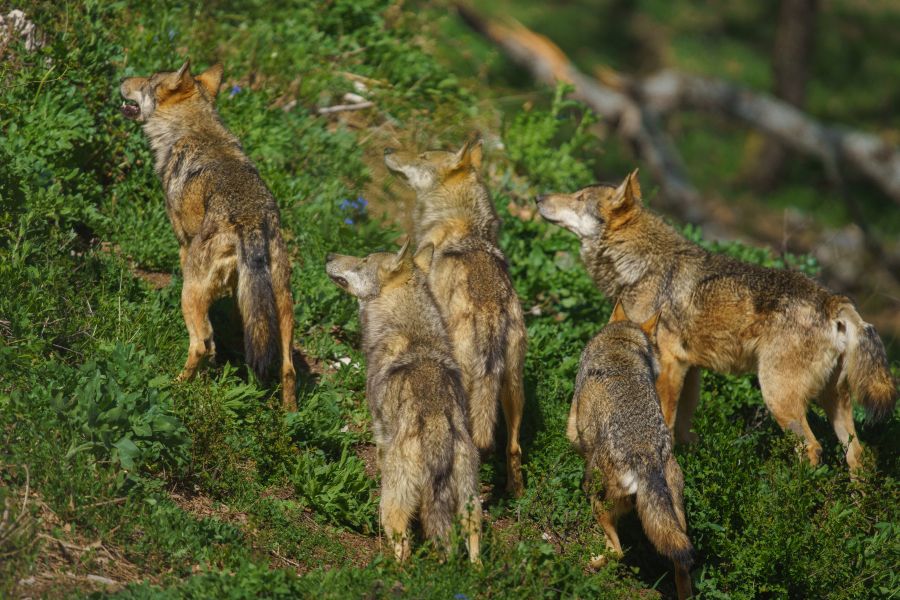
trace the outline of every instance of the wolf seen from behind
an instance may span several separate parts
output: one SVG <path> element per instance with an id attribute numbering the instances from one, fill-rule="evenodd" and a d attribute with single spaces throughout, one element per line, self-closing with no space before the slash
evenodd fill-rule
<path id="1" fill-rule="evenodd" d="M 620 558 L 622 550 L 616 529 L 616 520 L 635 506 L 647 536 L 658 551 L 673 561 L 675 568 L 675 580 L 679 600 L 691 596 L 690 570 L 693 548 L 688 538 L 683 503 L 683 475 L 673 453 L 671 436 L 663 419 L 655 386 L 659 365 L 655 341 L 659 312 L 640 326 L 629 321 L 621 305 L 617 302 L 609 324 L 590 341 L 583 352 L 567 426 L 567 437 L 585 460 L 584 490 L 589 497 L 595 518 L 604 530 L 607 552 Z M 607 555 L 597 555 L 591 561 L 593 566 L 599 567 L 606 563 Z"/>
<path id="2" fill-rule="evenodd" d="M 524 408 L 523 371 L 527 341 L 522 309 L 509 275 L 506 259 L 498 245 L 499 220 L 489 192 L 480 175 L 482 160 L 482 140 L 476 133 L 458 150 L 416 152 L 386 149 L 384 161 L 389 170 L 401 177 L 416 193 L 413 223 L 418 247 L 431 244 L 435 247 L 434 265 L 429 275 L 428 283 L 444 319 L 456 359 L 461 369 L 469 403 L 468 417 L 473 441 L 481 452 L 493 447 L 498 404 L 502 406 L 507 428 L 507 490 L 517 497 L 522 494 L 520 431 Z"/>
<path id="3" fill-rule="evenodd" d="M 375 253 L 363 258 L 328 254 L 325 271 L 337 285 L 358 299 L 364 351 L 367 363 L 366 395 L 382 478 L 380 520 L 400 562 L 410 556 L 410 523 L 417 512 L 426 537 L 448 544 L 454 518 L 459 517 L 466 538 L 470 561 L 478 562 L 482 510 L 478 493 L 478 452 L 470 437 L 466 416 L 466 398 L 459 367 L 456 362 L 441 317 L 426 282 L 433 255 L 433 246 L 422 247 L 413 258 L 408 241 L 398 253 Z"/>
<path id="4" fill-rule="evenodd" d="M 126 101 L 122 106 L 123 116 L 140 122 L 153 150 L 156 170 L 164 188 L 166 211 L 180 247 L 180 261 L 184 279 L 181 305 L 190 340 L 187 360 L 178 379 L 191 379 L 202 361 L 215 358 L 215 347 L 208 312 L 214 299 L 235 293 L 243 327 L 246 362 L 261 380 L 267 380 L 271 369 L 280 362 L 283 407 L 295 411 L 295 371 L 292 361 L 293 301 L 290 286 L 291 265 L 281 233 L 279 211 L 274 198 L 236 138 L 221 121 L 214 105 L 223 73 L 219 64 L 194 77 L 187 62 L 178 70 L 124 79 L 119 90 Z"/>

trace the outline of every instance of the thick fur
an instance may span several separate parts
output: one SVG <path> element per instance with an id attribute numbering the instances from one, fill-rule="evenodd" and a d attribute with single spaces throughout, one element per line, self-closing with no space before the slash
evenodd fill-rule
<path id="1" fill-rule="evenodd" d="M 847 461 L 853 473 L 859 468 L 861 450 L 852 419 L 851 393 L 874 417 L 892 412 L 897 394 L 883 347 L 872 327 L 861 319 L 849 298 L 834 294 L 805 275 L 792 271 L 759 267 L 707 251 L 689 241 L 642 204 L 635 171 L 618 187 L 592 186 L 571 194 L 553 194 L 539 198 L 539 210 L 546 219 L 560 224 L 580 235 L 582 260 L 599 288 L 608 296 L 618 298 L 630 315 L 641 320 L 660 310 L 659 346 L 661 354 L 661 371 L 657 386 L 665 419 L 679 440 L 689 439 L 690 420 L 697 400 L 696 387 L 679 401 L 686 375 L 695 375 L 697 366 L 725 373 L 757 373 L 765 403 L 781 426 L 801 436 L 809 459 L 817 464 L 821 450 L 805 418 L 809 402 L 819 396 L 839 439 L 847 448 Z"/>
<path id="2" fill-rule="evenodd" d="M 238 244 L 238 283 L 237 287 L 238 305 L 243 322 L 245 354 L 246 362 L 258 375 L 269 373 L 278 358 L 279 339 L 278 341 L 279 325 L 277 319 L 277 309 L 271 281 L 266 240 L 261 231 L 254 231 L 245 236 Z"/>
<path id="3" fill-rule="evenodd" d="M 682 497 L 683 477 L 672 450 L 672 440 L 662 416 L 655 388 L 655 381 L 659 367 L 657 350 L 651 341 L 656 325 L 655 319 L 641 327 L 627 321 L 619 306 L 612 322 L 591 340 L 583 352 L 566 435 L 586 460 L 584 487 L 590 498 L 596 519 L 604 529 L 608 551 L 621 556 L 622 550 L 616 531 L 616 519 L 630 509 L 633 501 L 646 534 L 657 550 L 674 562 L 680 599 L 690 595 L 690 580 L 688 572 L 692 563 L 692 546 L 688 537 Z M 595 557 L 592 562 L 602 564 L 602 559 Z"/>
<path id="4" fill-rule="evenodd" d="M 160 72 L 151 76 L 124 79 L 120 91 L 127 101 L 123 108 L 124 115 L 142 123 L 155 157 L 155 168 L 166 194 L 166 211 L 178 240 L 183 273 L 182 308 L 190 339 L 188 358 L 179 379 L 191 379 L 202 360 L 214 358 L 215 348 L 207 310 L 216 298 L 236 293 L 244 329 L 246 360 L 258 377 L 265 380 L 280 357 L 283 404 L 286 410 L 296 410 L 294 369 L 292 359 L 293 303 L 290 287 L 290 262 L 279 230 L 280 220 L 276 202 L 255 168 L 243 152 L 239 141 L 225 128 L 217 114 L 214 103 L 223 71 L 218 64 L 194 78 L 187 62 L 176 72 Z"/>
<path id="5" fill-rule="evenodd" d="M 526 335 L 522 310 L 509 276 L 506 260 L 497 243 L 499 221 L 488 191 L 479 174 L 481 163 L 481 140 L 475 137 L 456 152 L 431 151 L 420 154 L 386 149 L 384 161 L 391 171 L 402 176 L 417 193 L 414 218 L 415 235 L 420 248 L 427 245 L 435 246 L 434 261 L 428 281 L 446 324 L 457 362 L 460 366 L 469 403 L 469 426 L 474 443 L 483 452 L 494 444 L 498 400 L 502 406 L 507 426 L 507 488 L 515 495 L 521 495 L 523 489 L 519 435 L 524 405 L 523 369 L 526 346 Z"/>
<path id="6" fill-rule="evenodd" d="M 329 255 L 326 267 L 328 274 L 336 283 L 359 299 L 364 349 L 367 361 L 367 397 L 382 476 L 381 521 L 387 535 L 392 541 L 396 558 L 401 561 L 409 556 L 409 530 L 411 519 L 418 512 L 426 537 L 448 544 L 453 518 L 459 518 L 466 533 L 470 560 L 478 563 L 481 520 L 481 507 L 478 495 L 478 452 L 469 434 L 466 419 L 466 397 L 460 370 L 456 362 L 438 309 L 426 281 L 427 275 L 410 259 L 406 245 L 399 255 L 380 253 L 363 258 Z M 432 251 L 430 247 L 416 255 L 423 268 L 429 268 Z"/>

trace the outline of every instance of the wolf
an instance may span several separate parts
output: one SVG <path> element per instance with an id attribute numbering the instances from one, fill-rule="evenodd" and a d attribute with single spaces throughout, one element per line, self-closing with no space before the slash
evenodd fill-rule
<path id="1" fill-rule="evenodd" d="M 482 162 L 482 140 L 476 133 L 457 151 L 428 151 L 421 154 L 389 148 L 385 149 L 385 164 L 391 172 L 400 176 L 417 194 L 414 212 L 414 234 L 420 247 L 430 244 L 435 247 L 434 264 L 427 280 L 446 323 L 456 359 L 461 369 L 469 403 L 469 420 L 473 441 L 482 452 L 493 445 L 498 399 L 502 405 L 507 427 L 507 490 L 518 497 L 523 491 L 519 437 L 524 405 L 523 370 L 527 342 L 522 309 L 509 275 L 506 259 L 498 245 L 499 220 L 488 190 L 479 173 Z"/>
<path id="2" fill-rule="evenodd" d="M 664 419 L 679 440 L 690 439 L 690 422 L 699 393 L 681 394 L 686 375 L 700 367 L 724 373 L 757 373 L 764 402 L 782 429 L 796 433 L 812 465 L 820 462 L 821 448 L 806 419 L 809 401 L 818 397 L 842 445 L 852 475 L 861 467 L 862 450 L 853 423 L 851 397 L 856 397 L 874 421 L 892 413 L 898 392 L 887 362 L 884 346 L 873 326 L 864 321 L 849 298 L 834 293 L 799 272 L 754 266 L 727 256 L 711 253 L 686 239 L 658 215 L 643 206 L 636 170 L 618 186 L 593 185 L 570 194 L 549 194 L 536 199 L 543 218 L 577 233 L 581 242 L 581 258 L 598 287 L 609 297 L 618 298 L 631 316 L 640 320 L 661 311 L 659 332 L 660 376 L 657 383 Z"/>
<path id="3" fill-rule="evenodd" d="M 119 93 L 126 99 L 121 108 L 124 117 L 140 122 L 153 150 L 155 169 L 164 189 L 166 211 L 179 244 L 180 261 L 184 279 L 181 300 L 183 316 L 190 338 L 188 356 L 178 380 L 191 379 L 202 361 L 215 358 L 212 326 L 207 315 L 211 304 L 219 297 L 235 293 L 243 326 L 246 361 L 263 381 L 280 358 L 283 407 L 287 410 L 296 410 L 295 389 L 296 374 L 292 361 L 293 301 L 290 287 L 291 265 L 280 230 L 279 211 L 274 198 L 236 138 L 221 121 L 214 105 L 223 74 L 222 65 L 215 65 L 194 77 L 188 60 L 175 72 L 158 72 L 148 77 L 133 77 L 122 80 Z"/>
<path id="4" fill-rule="evenodd" d="M 478 491 L 479 455 L 467 428 L 465 388 L 440 314 L 426 281 L 435 249 L 427 244 L 412 257 L 408 240 L 398 253 L 375 253 L 362 258 L 333 254 L 326 256 L 326 273 L 340 287 L 358 299 L 367 369 L 366 393 L 382 478 L 380 516 L 387 537 L 393 542 L 396 560 L 403 562 L 410 554 L 409 530 L 412 517 L 417 511 L 426 537 L 448 544 L 454 515 L 460 518 L 471 562 L 478 563 L 481 525 L 481 507 Z"/>
<path id="5" fill-rule="evenodd" d="M 590 499 L 594 515 L 605 532 L 607 551 L 621 557 L 622 550 L 616 530 L 616 520 L 635 506 L 646 534 L 658 551 L 674 562 L 678 597 L 682 599 L 692 595 L 690 574 L 693 549 L 688 536 L 683 504 L 683 474 L 673 454 L 671 437 L 662 415 L 655 386 L 659 365 L 655 341 L 659 312 L 639 326 L 629 320 L 621 304 L 617 303 L 609 323 L 589 342 L 582 355 L 567 427 L 567 437 L 586 462 L 583 488 Z M 606 563 L 607 556 L 600 555 L 592 558 L 592 566 L 599 567 Z"/>

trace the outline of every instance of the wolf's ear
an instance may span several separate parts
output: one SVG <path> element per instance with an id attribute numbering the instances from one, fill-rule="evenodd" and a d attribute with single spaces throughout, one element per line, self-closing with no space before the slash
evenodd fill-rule
<path id="1" fill-rule="evenodd" d="M 658 311 L 652 316 L 639 326 L 652 342 L 656 344 L 657 336 L 657 332 L 660 319 L 661 311 Z"/>
<path id="2" fill-rule="evenodd" d="M 629 174 L 616 190 L 610 203 L 613 208 L 627 208 L 635 205 L 640 204 L 641 193 L 640 186 L 638 179 L 638 168 Z"/>
<path id="3" fill-rule="evenodd" d="M 190 70 L 190 59 L 186 59 L 185 61 L 178 71 L 171 75 L 168 84 L 168 88 L 173 91 L 181 88 L 189 82 L 191 77 Z"/>
<path id="4" fill-rule="evenodd" d="M 456 169 L 471 167 L 477 170 L 481 168 L 483 156 L 483 140 L 481 134 L 476 131 L 471 134 L 466 142 L 461 149 L 457 152 L 456 161 Z"/>
<path id="5" fill-rule="evenodd" d="M 435 248 L 433 243 L 429 243 L 417 250 L 413 258 L 414 265 L 420 270 L 426 273 L 430 271 L 433 259 L 434 252 Z"/>
<path id="6" fill-rule="evenodd" d="M 609 323 L 614 323 L 622 321 L 629 321 L 628 317 L 620 300 L 617 300 L 610 319 Z"/>
<path id="7" fill-rule="evenodd" d="M 408 236 L 406 240 L 391 262 L 389 269 L 392 272 L 396 272 L 409 260 L 410 240 Z"/>
<path id="8" fill-rule="evenodd" d="M 222 79 L 223 73 L 223 65 L 220 63 L 216 63 L 195 78 L 206 90 L 213 99 L 217 96 Z"/>

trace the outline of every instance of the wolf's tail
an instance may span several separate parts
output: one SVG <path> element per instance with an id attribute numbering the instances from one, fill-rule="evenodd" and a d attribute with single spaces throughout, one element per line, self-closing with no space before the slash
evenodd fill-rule
<path id="1" fill-rule="evenodd" d="M 455 512 L 456 498 L 453 487 L 454 481 L 454 442 L 445 420 L 441 418 L 426 419 L 421 434 L 421 450 L 426 470 L 421 497 L 420 518 L 426 538 L 447 542 Z"/>
<path id="2" fill-rule="evenodd" d="M 476 447 L 482 451 L 489 450 L 493 445 L 501 385 L 501 374 L 488 373 L 472 380 L 468 399 L 469 405 L 470 426 L 471 436 Z"/>
<path id="3" fill-rule="evenodd" d="M 652 471 L 638 481 L 638 487 L 636 495 L 636 509 L 640 518 L 644 531 L 656 549 L 662 554 L 684 569 L 689 570 L 692 563 L 693 548 L 686 532 L 686 526 L 680 500 L 680 494 L 676 497 L 661 470 L 657 469 Z"/>
<path id="4" fill-rule="evenodd" d="M 271 369 L 278 355 L 279 328 L 269 260 L 267 237 L 261 229 L 240 236 L 238 247 L 238 272 L 237 301 L 243 324 L 245 354 L 246 362 L 258 377 L 263 380 L 267 379 Z"/>
<path id="5" fill-rule="evenodd" d="M 882 341 L 872 325 L 864 321 L 850 302 L 846 301 L 840 307 L 834 324 L 837 330 L 837 334 L 846 336 L 847 345 L 844 354 L 844 372 L 851 391 L 858 403 L 865 408 L 869 420 L 878 421 L 892 413 L 897 399 L 897 392 L 895 383 L 889 368 L 886 353 Z"/>

